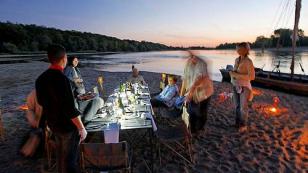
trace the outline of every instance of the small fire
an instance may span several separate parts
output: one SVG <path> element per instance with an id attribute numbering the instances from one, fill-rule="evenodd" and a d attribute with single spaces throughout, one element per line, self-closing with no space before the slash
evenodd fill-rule
<path id="1" fill-rule="evenodd" d="M 24 111 L 28 110 L 28 106 L 25 104 L 20 106 L 19 105 L 18 109 Z"/>

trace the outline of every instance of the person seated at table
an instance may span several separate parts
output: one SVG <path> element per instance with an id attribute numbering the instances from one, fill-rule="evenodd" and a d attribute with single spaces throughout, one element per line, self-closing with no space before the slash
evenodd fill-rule
<path id="1" fill-rule="evenodd" d="M 133 84 L 135 83 L 139 83 L 140 84 L 145 85 L 146 83 L 142 75 L 139 75 L 139 72 L 137 68 L 133 66 L 132 67 L 132 75 L 128 78 L 127 82 L 129 82 Z"/>
<path id="2" fill-rule="evenodd" d="M 74 96 L 76 97 L 81 94 L 85 94 L 85 89 L 84 82 L 81 75 L 79 68 L 77 67 L 79 62 L 77 57 L 75 56 L 69 56 L 67 61 L 67 65 L 64 70 L 64 72 L 65 76 L 69 78 L 73 92 Z"/>
<path id="3" fill-rule="evenodd" d="M 82 79 L 80 71 L 77 66 L 78 66 L 78 58 L 75 56 L 71 56 L 67 58 L 67 65 L 64 70 L 65 77 L 66 76 L 67 76 L 71 83 L 71 87 L 74 94 L 76 105 L 76 107 L 80 110 L 82 114 L 81 118 L 84 123 L 86 123 L 92 120 L 95 115 L 97 114 L 99 109 L 103 107 L 104 103 L 104 100 L 99 97 L 99 96 L 92 93 L 90 94 L 86 94 L 84 83 L 84 80 Z"/>
<path id="4" fill-rule="evenodd" d="M 151 103 L 153 107 L 166 107 L 170 108 L 173 107 L 176 99 L 179 94 L 179 90 L 177 84 L 176 86 L 177 78 L 173 75 L 168 75 L 168 84 L 163 90 L 160 94 L 151 99 Z"/>

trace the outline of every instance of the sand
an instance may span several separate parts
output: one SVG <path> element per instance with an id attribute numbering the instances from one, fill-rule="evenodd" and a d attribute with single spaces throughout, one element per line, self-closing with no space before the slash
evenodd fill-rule
<path id="1" fill-rule="evenodd" d="M 215 92 L 210 103 L 208 121 L 205 129 L 200 137 L 193 139 L 193 145 L 194 157 L 197 163 L 191 168 L 178 158 L 172 156 L 169 151 L 163 151 L 163 167 L 158 167 L 159 163 L 157 157 L 155 157 L 155 168 L 156 172 L 267 172 L 303 172 L 307 171 L 308 165 L 308 97 L 297 96 L 265 89 L 256 88 L 257 97 L 255 96 L 252 106 L 249 111 L 249 120 L 248 131 L 245 133 L 240 133 L 233 127 L 235 119 L 231 98 L 221 99 L 219 95 L 223 92 L 231 93 L 231 85 L 227 83 L 214 82 Z M 7 173 L 19 172 L 24 173 L 41 172 L 41 167 L 42 159 L 31 159 L 25 158 L 18 153 L 20 142 L 29 130 L 23 111 L 17 109 L 19 106 L 25 103 L 25 99 L 27 95 L 34 87 L 35 79 L 48 67 L 47 63 L 36 61 L 28 63 L 6 64 L 0 64 L 0 91 L 2 115 L 2 121 L 4 129 L 4 139 L 0 141 L 0 172 Z M 80 69 L 86 84 L 87 90 L 95 86 L 97 75 L 103 75 L 105 80 L 104 87 L 105 91 L 105 95 L 109 95 L 120 83 L 125 81 L 130 73 L 99 72 L 86 67 Z M 159 82 L 159 73 L 141 72 L 153 93 L 158 92 Z M 279 109 L 279 113 L 271 113 L 268 111 L 274 96 L 278 96 L 280 100 Z M 134 172 L 147 172 L 143 162 L 139 162 L 140 158 L 138 156 L 134 165 Z"/>

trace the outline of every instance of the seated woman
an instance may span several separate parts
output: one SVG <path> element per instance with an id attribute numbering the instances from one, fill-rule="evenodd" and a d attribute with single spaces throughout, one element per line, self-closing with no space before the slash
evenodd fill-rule
<path id="1" fill-rule="evenodd" d="M 138 69 L 133 66 L 132 69 L 132 76 L 129 77 L 127 81 L 128 82 L 134 84 L 134 83 L 138 83 L 143 85 L 147 84 L 146 83 L 142 75 L 139 75 L 139 73 Z"/>
<path id="2" fill-rule="evenodd" d="M 71 83 L 71 85 L 73 92 L 74 96 L 76 97 L 81 94 L 85 94 L 85 88 L 82 77 L 80 73 L 80 71 L 78 67 L 78 58 L 75 56 L 69 56 L 67 61 L 67 65 L 64 70 L 64 75 L 68 77 Z"/>
<path id="3" fill-rule="evenodd" d="M 97 113 L 99 109 L 103 106 L 104 102 L 98 95 L 92 98 L 87 99 L 86 97 L 80 97 L 86 93 L 83 79 L 82 78 L 79 70 L 77 66 L 78 66 L 78 58 L 75 56 L 71 56 L 69 57 L 68 58 L 67 65 L 64 70 L 64 74 L 67 76 L 71 83 L 72 91 L 73 91 L 76 102 L 76 107 L 81 111 L 82 115 L 82 118 L 81 116 L 83 122 L 86 123 L 93 119 L 93 118 Z"/>
<path id="4" fill-rule="evenodd" d="M 170 108 L 174 106 L 175 101 L 179 93 L 179 92 L 178 88 L 176 84 L 177 80 L 175 76 L 173 75 L 168 75 L 168 84 L 163 90 L 160 94 L 151 99 L 151 103 L 153 107 L 166 107 Z"/>

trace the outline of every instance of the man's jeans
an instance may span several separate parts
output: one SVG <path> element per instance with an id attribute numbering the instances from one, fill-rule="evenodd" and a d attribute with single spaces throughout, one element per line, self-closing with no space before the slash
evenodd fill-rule
<path id="1" fill-rule="evenodd" d="M 235 106 L 236 120 L 236 125 L 243 126 L 247 125 L 248 117 L 248 103 L 251 91 L 247 88 L 246 87 L 242 87 L 242 89 L 241 93 L 237 93 L 237 91 L 235 87 L 233 87 L 233 94 L 234 92 L 233 98 Z"/>
<path id="2" fill-rule="evenodd" d="M 79 144 L 80 138 L 77 130 L 72 131 L 74 132 L 62 133 L 54 133 L 56 141 L 57 166 L 58 172 L 59 173 L 79 173 L 80 171 L 79 165 L 77 164 L 78 160 L 79 152 Z"/>

